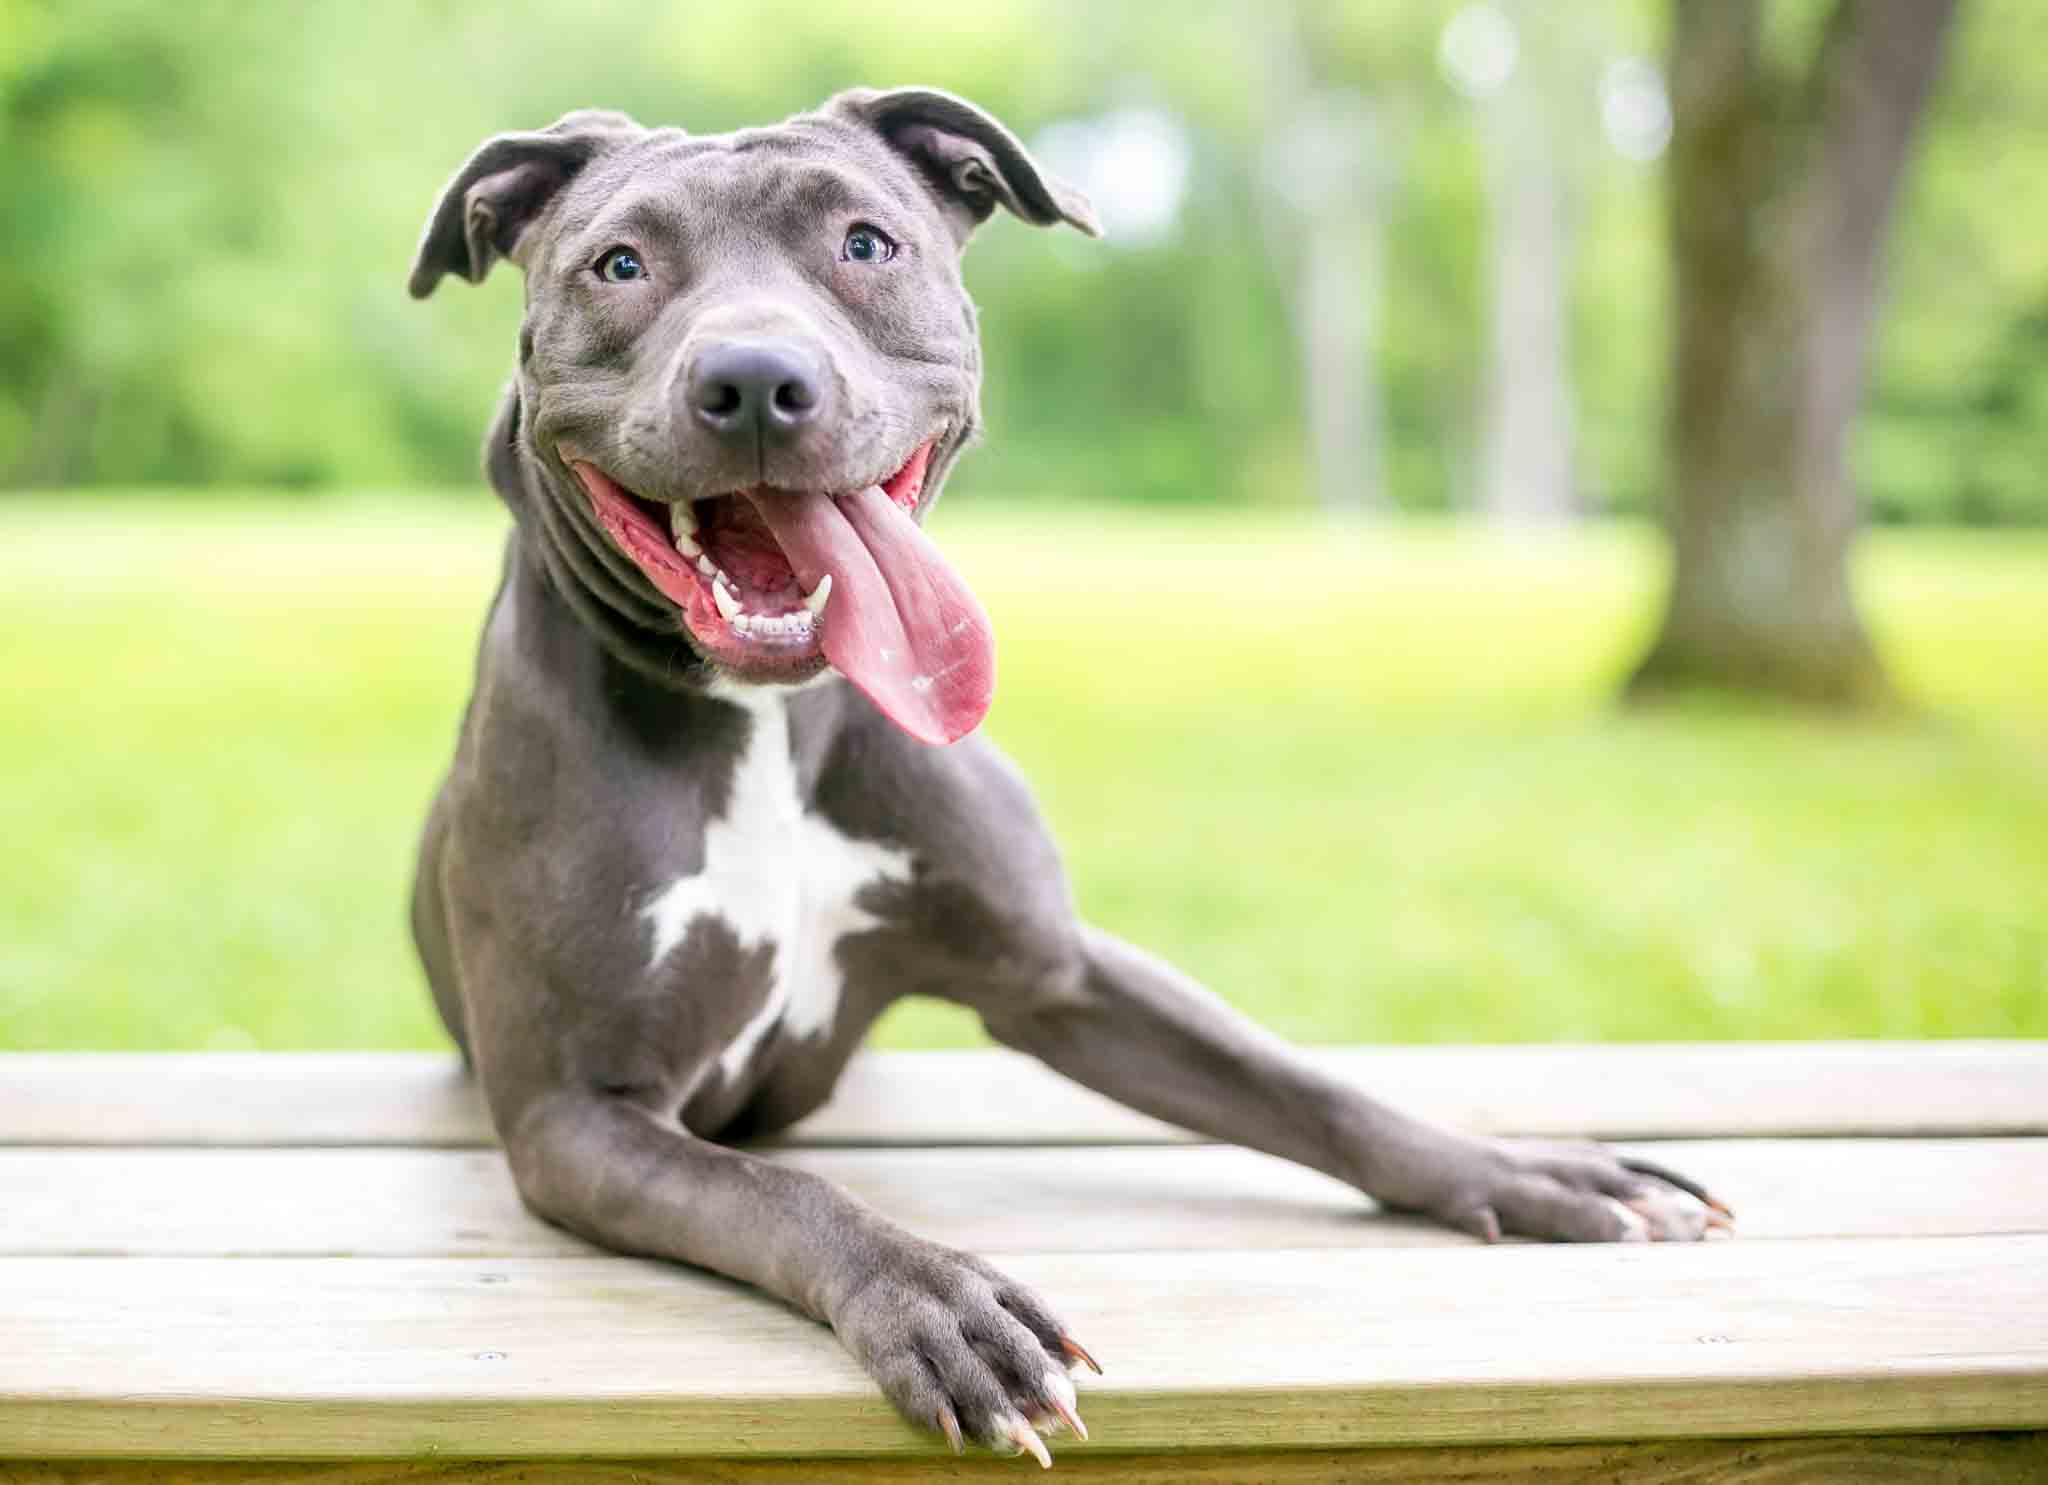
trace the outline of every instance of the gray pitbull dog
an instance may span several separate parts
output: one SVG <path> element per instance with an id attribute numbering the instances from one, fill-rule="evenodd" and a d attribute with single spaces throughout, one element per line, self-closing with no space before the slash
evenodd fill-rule
<path id="1" fill-rule="evenodd" d="M 450 183 L 427 225 L 409 287 L 424 297 L 450 272 L 477 282 L 501 255 L 524 269 L 527 295 L 514 375 L 487 440 L 486 471 L 515 518 L 455 760 L 425 827 L 412 912 L 417 944 L 442 1018 L 478 1074 L 523 1199 L 539 1214 L 610 1248 L 684 1261 L 760 1286 L 831 1326 L 905 1416 L 948 1437 L 1048 1457 L 1034 1428 L 1080 1427 L 1069 1371 L 1091 1360 L 1042 1298 L 975 1257 L 920 1239 L 821 1179 L 730 1146 L 816 1110 L 876 1015 L 902 995 L 935 995 L 974 1009 L 994 1038 L 1147 1115 L 1313 1167 L 1377 1199 L 1478 1235 L 1593 1241 L 1699 1238 L 1722 1211 L 1687 1180 L 1583 1146 L 1528 1146 L 1456 1133 L 1406 1117 L 1323 1074 L 1170 967 L 1078 919 L 1055 847 L 1018 772 L 975 730 L 994 686 L 988 619 L 919 524 L 978 425 L 978 325 L 957 264 L 970 232 L 1000 205 L 1029 223 L 1098 230 L 1088 202 L 1043 171 L 1000 123 L 943 92 L 856 90 L 776 126 L 702 138 L 593 110 L 486 142 Z"/>

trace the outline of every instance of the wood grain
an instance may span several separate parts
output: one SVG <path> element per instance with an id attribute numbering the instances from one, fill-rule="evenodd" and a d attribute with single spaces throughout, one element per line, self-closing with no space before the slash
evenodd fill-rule
<path id="1" fill-rule="evenodd" d="M 1549 1446 L 1175 1454 L 1150 1459 L 1073 1449 L 1060 1455 L 1056 1479 L 1122 1485 L 1594 1485 L 1829 1485 L 1939 1485 L 1964 1479 L 1976 1485 L 2036 1485 L 2048 1476 L 2048 1433 L 1774 1439 L 1699 1440 Z M 1018 1461 L 987 1457 L 785 1461 L 691 1460 L 467 1461 L 237 1462 L 76 1461 L 38 1464 L 0 1460 L 0 1485 L 428 1485 L 794 1485 L 891 1485 L 897 1481 L 953 1485 L 1020 1480 Z"/>
<path id="2" fill-rule="evenodd" d="M 1960 1042 L 1359 1048 L 1308 1049 L 1312 1061 L 1377 1095 L 1458 1126 L 1495 1132 L 1611 1138 L 1705 1138 L 1717 1136 L 2048 1134 L 2048 1042 Z M 0 1144 L 389 1145 L 462 1146 L 493 1142 L 481 1104 L 451 1055 L 384 1053 L 311 1054 L 13 1054 L 0 1058 Z M 1015 1053 L 994 1050 L 864 1054 L 850 1067 L 833 1102 L 794 1131 L 790 1142 L 804 1145 L 1062 1144 L 1154 1142 L 1180 1138 L 1176 1132 L 1078 1087 Z"/>
<path id="3" fill-rule="evenodd" d="M 0 1150 L 0 1255 L 590 1256 L 600 1251 L 526 1213 L 497 1150 L 15 1148 Z M 1006 1248 L 1036 1252 L 1462 1246 L 1472 1240 L 1415 1219 L 1380 1212 L 1349 1188 L 1304 1169 L 1228 1146 L 786 1150 L 771 1156 L 830 1178 L 921 1235 L 966 1249 Z M 1680 1141 L 1627 1148 L 1702 1180 L 1740 1213 L 1743 1239 L 2048 1232 L 2048 1140 Z"/>
<path id="4" fill-rule="evenodd" d="M 994 1256 L 1003 1268 L 1043 1290 L 1110 1372 L 1082 1383 L 1082 1407 L 1098 1443 L 1062 1448 L 1062 1457 L 1114 1450 L 1571 1442 L 2048 1428 L 2048 1237 L 2026 1236 L 1605 1247 Z M 891 1413 L 827 1331 L 746 1289 L 668 1266 L 626 1259 L 12 1259 L 0 1260 L 0 1454 L 21 1457 L 557 1457 L 869 1455 L 924 1451 L 929 1446 Z"/>

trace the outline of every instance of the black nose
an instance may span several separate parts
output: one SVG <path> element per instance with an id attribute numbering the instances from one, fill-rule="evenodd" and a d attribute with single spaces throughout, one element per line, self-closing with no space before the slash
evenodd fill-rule
<path id="1" fill-rule="evenodd" d="M 746 442 L 787 440 L 820 416 L 827 386 L 820 358 L 799 345 L 788 341 L 761 340 L 729 342 L 708 347 L 698 353 L 688 373 L 687 404 L 699 422 L 722 437 Z"/>

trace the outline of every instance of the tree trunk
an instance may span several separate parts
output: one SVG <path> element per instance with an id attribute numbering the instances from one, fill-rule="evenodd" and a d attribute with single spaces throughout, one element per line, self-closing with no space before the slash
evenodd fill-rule
<path id="1" fill-rule="evenodd" d="M 1241 13 L 1248 33 L 1263 37 L 1267 99 L 1277 123 L 1257 168 L 1263 208 L 1257 215 L 1265 250 L 1283 284 L 1301 367 L 1305 420 L 1315 487 L 1326 510 L 1348 514 L 1378 514 L 1385 509 L 1382 397 L 1375 347 L 1385 225 L 1383 150 L 1371 103 L 1359 93 L 1316 90 L 1298 0 L 1279 6 L 1246 3 Z"/>
<path id="2" fill-rule="evenodd" d="M 1573 415 L 1570 374 L 1567 205 L 1557 131 L 1545 131 L 1538 117 L 1548 100 L 1537 97 L 1535 83 L 1514 80 L 1489 107 L 1492 282 L 1491 339 L 1484 430 L 1484 508 L 1493 519 L 1510 524 L 1556 524 L 1574 514 Z"/>
<path id="3" fill-rule="evenodd" d="M 1671 74 L 1675 126 L 1669 164 L 1669 218 L 1676 299 L 1674 388 L 1666 442 L 1674 574 L 1661 633 L 1630 684 L 1636 694 L 1695 684 L 1744 688 L 1834 704 L 1881 704 L 1891 691 L 1850 592 L 1846 557 L 1860 516 L 1844 448 L 1861 389 L 1883 235 L 1916 120 L 1935 75 L 1954 0 L 1840 0 L 1807 78 L 1777 77 L 1763 56 L 1759 0 L 1677 0 Z"/>
<path id="4" fill-rule="evenodd" d="M 1571 204 L 1585 169 L 1581 133 L 1573 123 L 1591 83 L 1580 56 L 1553 38 L 1559 24 L 1539 0 L 1520 0 L 1501 9 L 1518 39 L 1518 59 L 1508 79 L 1480 101 L 1482 139 L 1487 163 L 1490 346 L 1483 406 L 1480 505 L 1493 520 L 1510 525 L 1559 524 L 1575 515 L 1574 414 L 1570 352 Z"/>
<path id="5" fill-rule="evenodd" d="M 1379 512 L 1384 508 L 1378 378 L 1373 360 L 1371 295 L 1377 287 L 1377 224 L 1324 215 L 1304 223 L 1301 268 L 1294 309 L 1297 338 L 1301 350 L 1307 415 L 1317 488 L 1326 510 L 1354 513 Z"/>

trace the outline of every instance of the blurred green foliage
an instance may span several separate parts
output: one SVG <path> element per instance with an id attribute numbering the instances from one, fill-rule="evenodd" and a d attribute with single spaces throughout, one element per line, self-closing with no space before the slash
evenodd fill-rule
<path id="1" fill-rule="evenodd" d="M 1310 498 L 1284 289 L 1263 238 L 1260 175 L 1284 100 L 1269 61 L 1279 7 L 1220 0 L 1108 5 L 1080 0 L 875 0 L 855 11 L 792 0 L 729 7 L 659 3 L 246 4 L 214 0 L 0 0 L 0 485 L 258 482 L 292 487 L 470 481 L 492 390 L 508 369 L 519 291 L 515 273 L 414 306 L 401 289 L 414 238 L 437 189 L 482 137 L 596 103 L 707 132 L 780 117 L 853 83 L 932 82 L 978 99 L 1030 137 L 1050 122 L 1135 103 L 1168 109 L 1191 131 L 1195 168 L 1177 233 L 1157 246 L 1120 248 L 998 225 L 971 251 L 969 273 L 989 334 L 990 447 L 963 471 L 963 483 L 1020 491 L 1162 501 L 1304 501 Z M 2048 164 L 2048 11 L 2028 0 L 1971 0 L 1900 216 L 1869 409 L 1855 445 L 1856 472 L 1882 518 L 1984 521 L 2048 518 L 2048 255 L 2039 250 Z M 1485 177 L 1472 107 L 1440 78 L 1436 42 L 1455 5 L 1302 0 L 1294 11 L 1314 86 L 1360 90 L 1376 109 L 1388 214 L 1377 358 L 1384 387 L 1389 488 L 1404 507 L 1438 509 L 1468 500 L 1485 337 Z M 1600 146 L 1590 85 L 1561 137 L 1579 139 L 1572 293 L 1581 470 L 1591 505 L 1638 510 L 1656 499 L 1665 338 L 1660 178 Z M 1660 52 L 1663 10 L 1652 0 L 1582 0 L 1539 12 L 1593 57 Z"/>

